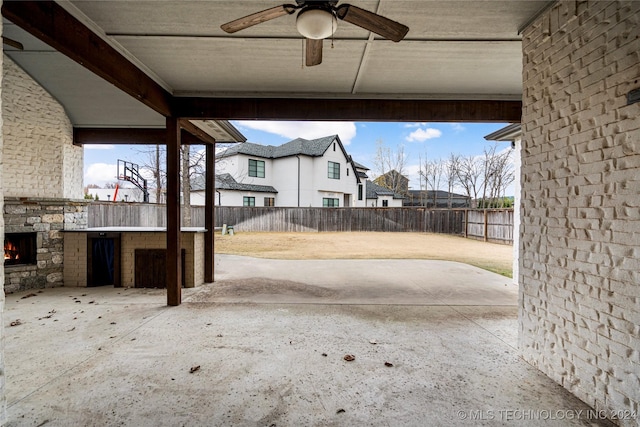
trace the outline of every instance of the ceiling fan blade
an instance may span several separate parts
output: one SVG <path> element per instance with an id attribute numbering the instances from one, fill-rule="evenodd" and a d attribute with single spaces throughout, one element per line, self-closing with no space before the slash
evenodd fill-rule
<path id="1" fill-rule="evenodd" d="M 374 13 L 349 4 L 344 4 L 335 9 L 338 18 L 345 21 L 375 33 L 387 39 L 397 42 L 401 41 L 409 31 L 408 27 L 390 19 Z"/>
<path id="2" fill-rule="evenodd" d="M 221 25 L 221 29 L 228 33 L 233 33 L 264 22 L 286 15 L 294 13 L 297 8 L 295 5 L 284 4 L 279 6 L 264 10 L 229 22 Z"/>
<path id="3" fill-rule="evenodd" d="M 322 60 L 323 39 L 312 39 L 306 38 L 306 56 L 305 65 L 308 67 L 317 65 L 321 64 Z"/>
<path id="4" fill-rule="evenodd" d="M 3 44 L 10 46 L 19 50 L 24 50 L 24 48 L 23 44 L 19 42 L 4 36 L 2 36 L 2 40 Z"/>

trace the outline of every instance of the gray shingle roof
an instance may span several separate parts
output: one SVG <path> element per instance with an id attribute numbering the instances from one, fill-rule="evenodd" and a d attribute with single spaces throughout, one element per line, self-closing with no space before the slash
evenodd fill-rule
<path id="1" fill-rule="evenodd" d="M 369 168 L 357 162 L 353 161 L 354 166 L 359 169 L 367 170 L 371 170 Z"/>
<path id="2" fill-rule="evenodd" d="M 402 195 L 395 193 L 391 190 L 376 184 L 371 181 L 367 180 L 366 183 L 366 199 L 376 199 L 380 196 L 393 196 L 394 199 L 401 199 L 405 198 Z"/>
<path id="3" fill-rule="evenodd" d="M 280 146 L 263 145 L 252 143 L 245 143 L 236 145 L 231 147 L 218 156 L 220 157 L 227 157 L 237 154 L 241 154 L 270 159 L 294 156 L 297 155 L 305 155 L 313 157 L 317 157 L 322 156 L 329 147 L 338 137 L 337 134 L 325 137 L 311 140 L 307 140 L 302 138 L 297 138 Z"/>
<path id="4" fill-rule="evenodd" d="M 248 191 L 270 193 L 279 193 L 275 188 L 271 186 L 250 184 L 238 183 L 230 174 L 226 173 L 227 174 L 216 175 L 215 184 L 216 189 L 223 190 Z M 191 191 L 203 191 L 205 188 L 205 177 L 202 175 L 198 175 L 191 179 Z"/>

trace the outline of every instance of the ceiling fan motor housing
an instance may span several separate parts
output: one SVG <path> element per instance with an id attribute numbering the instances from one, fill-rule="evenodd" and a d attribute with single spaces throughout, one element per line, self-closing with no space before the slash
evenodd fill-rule
<path id="1" fill-rule="evenodd" d="M 298 32 L 307 38 L 318 40 L 332 36 L 337 28 L 337 19 L 330 5 L 326 2 L 313 2 L 303 7 L 296 17 L 296 25 Z"/>

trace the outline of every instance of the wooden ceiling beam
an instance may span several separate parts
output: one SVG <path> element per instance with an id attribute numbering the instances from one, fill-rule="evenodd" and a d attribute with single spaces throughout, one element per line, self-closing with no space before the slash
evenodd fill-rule
<path id="1" fill-rule="evenodd" d="M 2 16 L 70 58 L 164 116 L 172 116 L 171 105 L 172 95 L 115 49 L 54 1 L 4 1 L 2 5 Z"/>
<path id="2" fill-rule="evenodd" d="M 158 144 L 162 145 L 166 144 L 167 136 L 166 129 L 132 128 L 74 128 L 74 139 L 73 144 L 79 146 L 87 144 L 100 145 L 154 145 Z M 182 145 L 206 145 L 211 143 L 203 140 L 184 129 L 181 132 L 181 141 Z"/>
<path id="3" fill-rule="evenodd" d="M 199 140 L 203 144 L 210 144 L 215 145 L 216 141 L 212 136 L 208 134 L 200 128 L 196 126 L 188 120 L 179 119 L 178 124 L 182 130 L 187 132 Z M 184 141 L 184 134 L 182 138 Z"/>
<path id="4" fill-rule="evenodd" d="M 478 100 L 403 100 L 381 99 L 311 99 L 289 98 L 215 98 L 193 97 L 174 97 L 174 111 L 177 117 L 189 119 L 255 120 L 348 121 L 446 122 L 520 122 L 522 111 L 522 101 Z"/>

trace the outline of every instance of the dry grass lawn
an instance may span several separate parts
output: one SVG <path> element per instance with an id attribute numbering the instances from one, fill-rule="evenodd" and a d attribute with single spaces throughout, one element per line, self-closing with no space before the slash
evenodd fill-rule
<path id="1" fill-rule="evenodd" d="M 241 232 L 233 236 L 217 234 L 215 240 L 215 253 L 228 254 L 277 259 L 424 259 L 456 261 L 476 266 L 508 277 L 512 277 L 512 246 L 483 242 L 450 235 L 419 233 L 347 232 L 295 233 Z"/>

